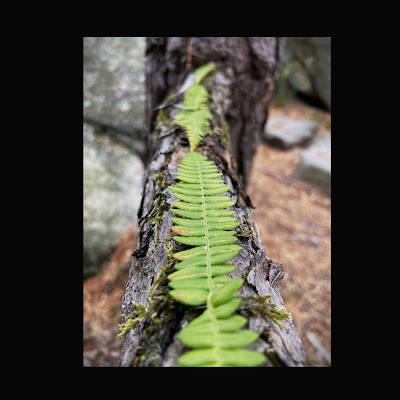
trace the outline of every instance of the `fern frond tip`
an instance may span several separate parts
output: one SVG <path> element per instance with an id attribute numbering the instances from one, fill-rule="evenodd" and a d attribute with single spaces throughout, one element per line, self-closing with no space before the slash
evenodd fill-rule
<path id="1" fill-rule="evenodd" d="M 207 75 L 212 71 L 215 70 L 216 66 L 215 64 L 209 63 L 211 64 L 206 64 L 198 68 L 195 72 L 195 83 L 200 83 L 205 77 Z"/>

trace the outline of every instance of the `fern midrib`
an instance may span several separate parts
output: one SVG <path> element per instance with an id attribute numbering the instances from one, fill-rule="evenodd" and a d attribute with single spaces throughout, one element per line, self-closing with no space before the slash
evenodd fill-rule
<path id="1" fill-rule="evenodd" d="M 217 318 L 215 314 L 214 308 L 212 304 L 211 297 L 212 292 L 210 292 L 207 299 L 207 308 L 209 311 L 210 318 L 214 339 L 214 347 L 216 354 L 216 367 L 222 367 L 223 363 L 223 360 L 221 352 L 220 340 L 218 327 L 217 322 Z"/>
<path id="2" fill-rule="evenodd" d="M 207 307 L 210 314 L 210 318 L 214 339 L 215 349 L 217 357 L 216 364 L 217 367 L 221 367 L 223 364 L 218 327 L 217 323 L 217 319 L 211 299 L 211 295 L 214 289 L 214 282 L 212 281 L 212 277 L 210 248 L 207 219 L 205 204 L 205 199 L 203 183 L 202 172 L 198 161 L 196 157 L 196 165 L 198 169 L 200 182 L 202 211 L 203 215 L 203 223 L 206 246 L 206 271 L 208 282 L 209 290 L 209 294 L 207 298 Z"/>
<path id="3" fill-rule="evenodd" d="M 199 172 L 200 185 L 201 195 L 201 200 L 203 219 L 203 223 L 205 239 L 206 253 L 206 270 L 208 282 L 209 290 L 211 293 L 214 288 L 214 284 L 212 280 L 211 267 L 211 261 L 209 247 L 210 247 L 208 229 L 206 210 L 205 203 L 205 199 L 202 174 L 201 168 L 196 157 L 195 161 Z"/>

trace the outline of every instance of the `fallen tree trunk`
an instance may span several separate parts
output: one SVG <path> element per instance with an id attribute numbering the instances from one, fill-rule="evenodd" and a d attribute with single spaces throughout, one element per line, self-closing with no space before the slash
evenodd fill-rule
<path id="1" fill-rule="evenodd" d="M 185 346 L 175 338 L 184 326 L 203 311 L 201 307 L 186 306 L 173 300 L 168 294 L 169 290 L 167 275 L 172 272 L 175 261 L 173 253 L 187 248 L 172 239 L 171 228 L 174 214 L 171 210 L 171 203 L 176 200 L 168 186 L 176 183 L 177 166 L 190 148 L 186 135 L 174 121 L 183 97 L 182 93 L 191 81 L 191 74 L 187 80 L 176 79 L 173 85 L 177 85 L 175 94 L 164 89 L 164 94 L 170 94 L 160 106 L 155 99 L 160 96 L 156 89 L 149 91 L 147 122 L 150 132 L 148 146 L 151 150 L 144 179 L 143 196 L 138 215 L 138 229 L 136 249 L 133 255 L 125 294 L 122 301 L 121 329 L 123 333 L 120 366 L 155 367 L 178 367 L 177 359 L 185 350 Z M 265 253 L 255 225 L 249 214 L 251 203 L 243 192 L 241 183 L 242 179 L 237 173 L 238 165 L 234 155 L 229 126 L 224 118 L 232 104 L 229 100 L 235 80 L 227 69 L 221 68 L 222 64 L 217 63 L 217 69 L 205 84 L 210 93 L 212 118 L 210 124 L 212 133 L 206 136 L 197 149 L 214 162 L 223 174 L 224 182 L 231 187 L 230 196 L 235 203 L 230 209 L 235 211 L 235 216 L 240 223 L 237 235 L 242 250 L 229 262 L 237 268 L 229 276 L 246 280 L 237 294 L 243 299 L 237 312 L 249 319 L 249 328 L 259 334 L 259 339 L 248 347 L 267 355 L 267 361 L 261 366 L 304 366 L 305 357 L 301 340 L 293 323 L 284 306 L 279 290 L 284 274 L 281 264 L 272 261 Z M 153 51 L 149 39 L 148 79 L 152 76 L 159 61 L 162 44 L 153 45 Z M 181 60 L 177 63 L 180 67 L 179 74 L 184 74 Z M 258 101 L 264 103 L 259 95 Z M 148 82 L 148 89 L 153 86 Z"/>

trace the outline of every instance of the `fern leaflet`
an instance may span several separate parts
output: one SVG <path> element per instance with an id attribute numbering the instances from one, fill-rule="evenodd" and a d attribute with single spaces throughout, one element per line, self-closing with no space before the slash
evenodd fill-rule
<path id="1" fill-rule="evenodd" d="M 216 68 L 214 64 L 207 64 L 197 68 L 197 69 L 195 72 L 195 83 L 200 83 L 206 75 L 207 75 Z"/>
<path id="2" fill-rule="evenodd" d="M 207 134 L 207 130 L 209 126 L 209 119 L 211 116 L 210 112 L 206 109 L 190 110 L 182 109 L 176 118 L 177 124 L 181 125 L 186 131 L 191 147 L 191 151 L 194 151 L 201 141 L 203 137 Z"/>
<path id="3" fill-rule="evenodd" d="M 178 335 L 178 339 L 188 346 L 194 349 L 182 355 L 178 361 L 182 366 L 257 366 L 265 361 L 265 356 L 255 351 L 243 348 L 256 340 L 259 335 L 251 330 L 240 330 L 248 321 L 240 315 L 233 315 L 240 303 L 240 299 L 236 298 L 237 291 L 243 283 L 243 279 L 233 279 L 226 275 L 235 270 L 235 266 L 226 263 L 237 255 L 241 247 L 235 244 L 237 240 L 233 229 L 241 224 L 233 217 L 234 211 L 223 209 L 234 205 L 229 196 L 221 195 L 231 188 L 223 182 L 216 165 L 198 152 L 188 152 L 183 159 L 176 176 L 181 182 L 169 187 L 180 201 L 174 202 L 172 211 L 179 216 L 170 219 L 176 224 L 170 229 L 177 235 L 172 238 L 181 243 L 195 247 L 173 254 L 179 263 L 174 266 L 177 271 L 168 276 L 171 296 L 178 301 L 191 306 L 207 305 L 207 309 L 197 318 L 189 323 Z"/>
<path id="4" fill-rule="evenodd" d="M 207 133 L 209 125 L 209 121 L 211 114 L 207 108 L 208 94 L 206 88 L 199 83 L 207 74 L 216 67 L 212 65 L 206 65 L 197 69 L 195 73 L 195 83 L 188 88 L 185 94 L 182 108 L 176 117 L 176 123 L 184 128 L 187 134 L 190 143 L 191 151 L 193 152 Z"/>
<path id="5" fill-rule="evenodd" d="M 206 88 L 202 85 L 198 84 L 194 84 L 188 88 L 185 94 L 183 101 L 183 106 L 182 108 L 194 111 L 201 109 L 205 109 L 207 104 L 208 98 L 208 94 Z"/>

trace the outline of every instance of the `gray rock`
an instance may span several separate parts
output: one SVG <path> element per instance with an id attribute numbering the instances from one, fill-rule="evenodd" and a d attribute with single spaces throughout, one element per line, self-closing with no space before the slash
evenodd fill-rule
<path id="1" fill-rule="evenodd" d="M 289 37 L 287 43 L 284 58 L 290 70 L 289 81 L 291 86 L 296 90 L 309 96 L 315 97 L 320 100 L 327 106 L 330 111 L 331 107 L 331 37 Z"/>
<path id="2" fill-rule="evenodd" d="M 117 243 L 120 236 L 131 226 L 137 223 L 137 213 L 142 193 L 142 179 L 144 170 L 143 165 L 139 158 L 125 147 L 115 143 L 106 136 L 96 134 L 92 125 L 84 123 L 84 162 L 83 166 L 84 176 L 83 188 L 84 194 L 84 275 L 88 276 L 97 272 L 101 265 L 106 260 Z"/>
<path id="3" fill-rule="evenodd" d="M 144 125 L 145 77 L 145 37 L 84 37 L 83 46 L 84 61 L 83 88 L 84 101 L 83 106 L 85 118 L 115 127 L 130 132 L 142 130 Z"/>
<path id="4" fill-rule="evenodd" d="M 318 123 L 307 120 L 297 120 L 286 117 L 275 117 L 268 120 L 265 128 L 264 135 L 266 141 L 270 144 L 281 148 L 288 149 L 299 145 L 303 145 L 312 138 L 318 127 Z"/>
<path id="5" fill-rule="evenodd" d="M 290 85 L 298 91 L 315 98 L 316 95 L 311 78 L 307 70 L 299 61 L 293 60 L 290 64 L 290 70 L 289 81 Z"/>
<path id="6" fill-rule="evenodd" d="M 330 195 L 331 193 L 331 139 L 329 135 L 325 133 L 320 133 L 312 145 L 301 153 L 301 159 L 297 171 L 297 176 L 302 180 L 313 185 L 325 194 Z"/>
<path id="7" fill-rule="evenodd" d="M 83 84 L 84 140 L 84 276 L 90 276 L 99 269 L 102 262 L 106 261 L 121 235 L 131 226 L 137 222 L 137 213 L 141 197 L 143 168 L 142 162 L 130 149 L 139 154 L 143 154 L 143 145 L 145 90 L 145 48 L 146 42 L 144 37 L 84 37 L 83 44 L 84 65 Z M 120 143 L 115 142 L 111 137 L 118 139 Z"/>

